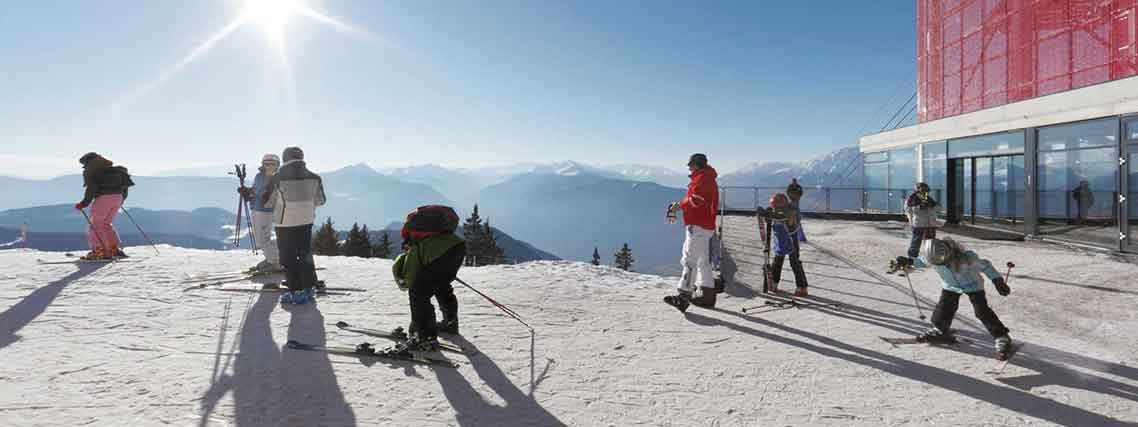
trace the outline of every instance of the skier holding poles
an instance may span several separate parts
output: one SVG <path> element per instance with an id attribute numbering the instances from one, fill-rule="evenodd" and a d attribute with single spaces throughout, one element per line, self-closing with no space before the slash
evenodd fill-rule
<path id="1" fill-rule="evenodd" d="M 249 204 L 252 216 L 250 225 L 253 232 L 255 248 L 263 251 L 264 259 L 253 268 L 257 271 L 282 271 L 276 241 L 272 239 L 273 225 L 272 219 L 273 209 L 265 206 L 262 200 L 267 190 L 270 178 L 276 175 L 280 165 L 280 158 L 276 154 L 268 153 L 263 156 L 258 172 L 253 181 L 252 187 L 245 187 L 243 181 L 238 191 Z"/>
<path id="2" fill-rule="evenodd" d="M 91 211 L 89 219 L 88 241 L 91 251 L 81 259 L 90 260 L 110 260 L 127 256 L 121 249 L 119 236 L 113 225 L 113 221 L 127 196 L 129 187 L 134 185 L 126 168 L 114 165 L 111 161 L 94 152 L 88 152 L 79 159 L 84 169 L 83 175 L 85 190 L 83 199 L 74 205 L 75 209 L 83 211 L 90 205 Z"/>
<path id="3" fill-rule="evenodd" d="M 921 256 L 912 261 L 908 257 L 900 256 L 894 261 L 904 268 L 911 266 L 921 268 L 931 265 L 942 281 L 942 293 L 932 316 L 932 327 L 924 334 L 917 337 L 918 342 L 924 342 L 936 344 L 950 344 L 956 341 L 950 330 L 962 294 L 967 294 L 977 317 L 995 340 L 996 356 L 997 360 L 1006 360 L 1014 351 L 1008 328 L 1000 321 L 996 314 L 988 305 L 983 285 L 983 275 L 990 279 L 1000 296 L 1008 296 L 1011 291 L 1005 280 L 988 260 L 980 258 L 974 251 L 968 250 L 952 239 L 926 239 L 921 247 Z"/>

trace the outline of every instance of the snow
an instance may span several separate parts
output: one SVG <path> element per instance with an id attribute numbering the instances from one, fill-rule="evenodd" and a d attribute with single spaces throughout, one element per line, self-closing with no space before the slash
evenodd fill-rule
<path id="1" fill-rule="evenodd" d="M 160 247 L 161 255 L 130 249 L 140 261 L 110 265 L 39 265 L 35 259 L 64 260 L 61 253 L 1 250 L 0 329 L 0 425 L 573 425 L 922 426 L 926 425 L 1103 426 L 1138 424 L 1138 359 L 1132 331 L 1138 329 L 1136 266 L 1112 256 L 1090 254 L 1045 244 L 961 240 L 998 265 L 1014 260 L 1011 297 L 990 296 L 993 307 L 1025 347 L 1001 376 L 992 375 L 991 343 L 963 301 L 954 327 L 979 343 L 949 349 L 921 346 L 892 347 L 876 337 L 913 335 L 926 326 L 917 318 L 905 278 L 866 273 L 878 271 L 906 247 L 905 230 L 882 229 L 867 223 L 810 221 L 806 224 L 812 243 L 803 254 L 814 296 L 846 304 L 842 309 L 739 310 L 762 305 L 763 297 L 740 285 L 730 286 L 714 311 L 692 307 L 686 316 L 659 301 L 673 290 L 674 280 L 574 262 L 555 261 L 463 269 L 459 277 L 518 312 L 538 332 L 534 335 L 472 292 L 456 284 L 464 337 L 456 341 L 479 349 L 477 356 L 441 355 L 463 364 L 456 370 L 283 349 L 288 338 L 315 344 L 388 343 L 330 327 L 340 319 L 362 327 L 389 328 L 408 322 L 407 299 L 390 278 L 390 261 L 340 257 L 316 257 L 328 286 L 361 287 L 369 291 L 323 297 L 315 307 L 281 308 L 275 294 L 183 290 L 183 275 L 233 270 L 253 265 L 258 259 L 247 251 L 213 251 Z M 739 282 L 755 284 L 759 251 L 751 218 L 726 219 L 726 242 L 740 270 Z M 940 291 L 931 272 L 912 275 L 926 316 Z"/>

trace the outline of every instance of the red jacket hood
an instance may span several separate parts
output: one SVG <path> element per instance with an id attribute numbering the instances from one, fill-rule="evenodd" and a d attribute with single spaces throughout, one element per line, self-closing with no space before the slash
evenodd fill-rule
<path id="1" fill-rule="evenodd" d="M 696 170 L 689 175 L 689 177 L 694 179 L 698 176 L 705 176 L 706 178 L 715 179 L 717 178 L 717 171 L 711 166 L 704 167 L 706 168 Z"/>

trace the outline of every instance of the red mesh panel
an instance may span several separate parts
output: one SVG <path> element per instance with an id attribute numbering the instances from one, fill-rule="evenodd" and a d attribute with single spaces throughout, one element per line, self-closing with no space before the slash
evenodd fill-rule
<path id="1" fill-rule="evenodd" d="M 1126 77 L 1138 75 L 1138 0 L 918 0 L 918 81 L 921 121 L 927 121 Z"/>

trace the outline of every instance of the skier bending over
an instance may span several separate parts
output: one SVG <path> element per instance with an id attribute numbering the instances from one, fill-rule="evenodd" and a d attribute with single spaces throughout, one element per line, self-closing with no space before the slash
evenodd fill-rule
<path id="1" fill-rule="evenodd" d="M 800 218 L 796 210 L 791 204 L 786 195 L 782 193 L 775 193 L 769 201 L 775 218 L 786 218 L 782 220 L 774 220 L 771 226 L 775 256 L 771 269 L 771 277 L 776 289 L 781 277 L 784 259 L 789 255 L 790 265 L 795 277 L 796 289 L 794 295 L 798 297 L 808 297 L 808 282 L 800 258 L 800 247 L 799 238 Z"/>
<path id="2" fill-rule="evenodd" d="M 921 256 L 912 261 L 906 257 L 897 257 L 896 262 L 904 267 L 911 265 L 918 267 L 925 267 L 931 265 L 940 277 L 942 282 L 942 293 L 931 318 L 933 326 L 924 334 L 917 337 L 918 341 L 939 344 L 946 344 L 955 342 L 950 329 L 962 294 L 967 294 L 972 305 L 976 316 L 995 340 L 996 358 L 1002 361 L 1008 357 L 1012 349 L 1012 341 L 1009 335 L 1009 330 L 988 305 L 983 285 L 982 274 L 990 279 L 1002 297 L 1010 294 L 1010 288 L 989 261 L 981 258 L 973 251 L 966 249 L 952 239 L 927 239 L 921 246 Z"/>
<path id="3" fill-rule="evenodd" d="M 90 252 L 81 258 L 88 260 L 108 260 L 127 256 L 120 248 L 120 238 L 113 225 L 113 221 L 127 197 L 128 189 L 133 183 L 126 169 L 120 166 L 114 166 L 113 162 L 91 151 L 82 156 L 79 160 L 84 169 L 83 176 L 85 189 L 84 198 L 73 207 L 78 210 L 83 210 L 90 206 L 91 210 L 87 236 Z"/>
<path id="4" fill-rule="evenodd" d="M 277 236 L 280 261 L 285 269 L 287 285 L 290 291 L 281 297 L 281 304 L 310 304 L 315 302 L 315 291 L 318 281 L 311 251 L 312 235 L 312 228 L 315 218 L 315 209 L 325 204 L 326 198 L 321 177 L 306 168 L 303 151 L 297 147 L 290 147 L 285 149 L 282 156 L 285 161 L 278 173 L 270 178 L 268 186 L 261 198 L 262 205 L 273 210 L 273 220 Z"/>
<path id="5" fill-rule="evenodd" d="M 719 192 L 716 180 L 718 172 L 708 164 L 706 155 L 697 153 L 690 156 L 688 166 L 691 173 L 687 193 L 682 200 L 671 205 L 669 211 L 682 210 L 685 227 L 685 239 L 681 257 L 682 274 L 677 287 L 677 295 L 664 297 L 665 302 L 684 312 L 692 302 L 698 306 L 710 308 L 714 307 L 716 299 L 715 282 L 710 258 L 711 242 L 715 230 L 718 210 Z M 692 299 L 697 282 L 702 291 L 698 298 Z"/>
<path id="6" fill-rule="evenodd" d="M 238 191 L 245 199 L 251 203 L 254 240 L 263 252 L 264 260 L 257 264 L 255 269 L 259 271 L 279 271 L 284 267 L 280 266 L 279 254 L 276 243 L 272 238 L 273 224 L 273 208 L 265 206 L 262 201 L 268 189 L 270 178 L 276 174 L 280 166 L 280 157 L 270 153 L 263 156 L 261 166 L 258 173 L 254 178 L 253 187 L 239 187 Z"/>
<path id="7" fill-rule="evenodd" d="M 436 351 L 439 347 L 437 336 L 439 331 L 455 335 L 459 333 L 457 299 L 451 284 L 456 278 L 466 256 L 465 240 L 453 234 L 458 222 L 458 215 L 449 207 L 434 205 L 421 207 L 409 215 L 400 234 L 406 246 L 404 252 L 396 258 L 393 268 L 394 279 L 401 290 L 408 291 L 412 321 L 409 330 L 409 339 L 405 344 L 404 349 L 418 351 Z M 431 303 L 431 296 L 437 298 L 444 319 L 436 324 L 435 308 Z"/>

